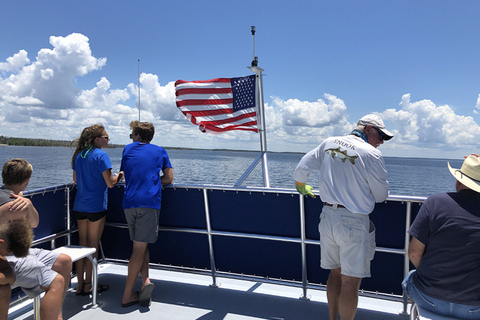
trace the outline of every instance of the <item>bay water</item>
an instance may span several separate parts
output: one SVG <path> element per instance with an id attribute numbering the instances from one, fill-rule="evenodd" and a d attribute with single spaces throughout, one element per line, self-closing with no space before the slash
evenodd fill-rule
<path id="1" fill-rule="evenodd" d="M 241 151 L 173 149 L 167 149 L 172 164 L 174 175 L 174 183 L 189 184 L 225 185 L 230 186 L 234 185 L 244 172 L 257 157 L 259 152 Z M 442 159 L 420 158 L 384 157 L 390 185 L 390 194 L 408 196 L 428 196 L 435 193 L 455 191 L 455 180 L 450 173 L 447 166 L 448 161 L 453 168 L 460 168 L 464 159 Z M 24 158 L 32 164 L 34 171 L 27 190 L 33 190 L 72 182 L 71 159 L 74 149 L 66 147 L 32 147 L 0 146 L 0 165 L 13 158 Z M 303 155 L 298 153 L 273 153 L 268 153 L 268 166 L 270 181 L 270 187 L 294 189 L 294 182 L 292 178 L 294 169 Z M 252 186 L 261 187 L 263 183 L 261 161 L 241 186 Z M 123 148 L 107 148 L 103 150 L 109 154 L 112 164 L 112 169 L 116 174 L 119 170 Z M 318 173 L 313 172 L 308 183 L 318 189 Z"/>

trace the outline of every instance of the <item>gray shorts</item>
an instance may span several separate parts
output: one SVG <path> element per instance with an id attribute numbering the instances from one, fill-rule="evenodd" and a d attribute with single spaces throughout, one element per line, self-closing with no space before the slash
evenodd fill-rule
<path id="1" fill-rule="evenodd" d="M 130 208 L 124 210 L 126 218 L 129 228 L 130 240 L 138 242 L 155 243 L 158 238 L 158 227 L 159 221 L 160 209 L 146 208 L 141 207 L 139 208 Z"/>
<path id="2" fill-rule="evenodd" d="M 375 239 L 375 229 L 367 214 L 359 214 L 353 213 L 343 208 L 339 208 L 335 209 L 328 206 L 324 206 L 321 215 L 321 220 L 319 225 L 321 252 L 321 267 L 325 269 L 335 269 L 340 267 L 343 275 L 359 278 L 363 278 L 370 277 L 370 263 L 374 256 L 376 246 Z"/>
<path id="3" fill-rule="evenodd" d="M 22 258 L 18 258 L 11 255 L 6 257 L 13 270 L 16 277 L 16 281 L 13 285 L 21 288 L 26 293 L 29 298 L 33 298 L 43 291 L 39 286 L 49 287 L 57 274 L 52 268 L 52 267 L 60 255 L 60 253 L 36 248 L 31 248 L 28 255 Z"/>

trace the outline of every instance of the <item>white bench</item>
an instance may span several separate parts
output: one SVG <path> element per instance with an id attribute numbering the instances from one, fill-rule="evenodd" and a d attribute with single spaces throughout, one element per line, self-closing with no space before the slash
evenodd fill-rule
<path id="1" fill-rule="evenodd" d="M 92 263 L 92 305 L 94 308 L 97 304 L 97 293 L 98 287 L 97 283 L 98 277 L 97 260 L 94 255 L 97 249 L 94 248 L 71 245 L 60 247 L 53 250 L 53 251 L 65 254 L 71 257 L 73 263 L 79 260 L 84 258 L 88 258 Z M 33 305 L 34 313 L 34 320 L 40 320 L 40 305 L 41 299 L 39 294 L 34 299 Z"/>
<path id="2" fill-rule="evenodd" d="M 413 320 L 419 319 L 420 320 L 458 320 L 457 318 L 449 317 L 436 314 L 429 311 L 425 309 L 420 307 L 415 303 L 412 306 L 411 310 L 410 319 Z M 418 312 L 418 317 L 419 318 L 415 317 L 415 310 L 419 311 Z"/>

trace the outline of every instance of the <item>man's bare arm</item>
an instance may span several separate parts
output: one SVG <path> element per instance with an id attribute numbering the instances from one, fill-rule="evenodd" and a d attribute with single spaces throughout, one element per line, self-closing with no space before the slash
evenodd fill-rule
<path id="1" fill-rule="evenodd" d="M 425 250 L 425 245 L 413 236 L 409 245 L 408 254 L 410 261 L 414 264 L 417 269 L 419 266 Z"/>

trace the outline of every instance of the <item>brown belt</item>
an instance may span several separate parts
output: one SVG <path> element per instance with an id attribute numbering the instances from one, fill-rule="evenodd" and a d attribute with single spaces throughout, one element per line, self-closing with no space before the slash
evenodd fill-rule
<path id="1" fill-rule="evenodd" d="M 324 205 L 332 207 L 336 207 L 335 206 L 338 208 L 345 208 L 346 210 L 346 207 L 340 204 L 334 204 L 336 205 L 324 202 Z"/>

